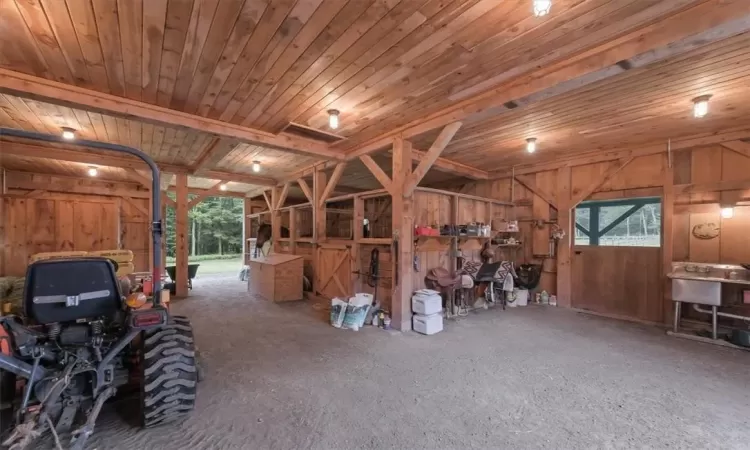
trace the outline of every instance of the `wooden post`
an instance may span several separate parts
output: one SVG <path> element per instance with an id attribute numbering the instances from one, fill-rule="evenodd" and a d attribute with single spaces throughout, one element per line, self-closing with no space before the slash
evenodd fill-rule
<path id="1" fill-rule="evenodd" d="M 353 241 L 351 251 L 352 263 L 352 272 L 357 272 L 361 271 L 360 245 L 360 241 L 363 237 L 364 205 L 364 199 L 359 196 L 355 196 L 353 200 L 354 207 L 352 223 L 353 231 Z M 361 275 L 357 273 L 352 273 L 352 282 L 351 284 L 355 293 L 360 292 L 362 288 L 361 281 Z"/>
<path id="2" fill-rule="evenodd" d="M 661 220 L 662 224 L 662 248 L 663 296 L 664 300 L 662 317 L 665 323 L 671 323 L 674 315 L 671 299 L 671 284 L 670 279 L 665 276 L 671 272 L 671 268 L 673 257 L 674 240 L 673 239 L 674 230 L 673 226 L 674 216 L 674 202 L 675 198 L 674 187 L 674 168 L 670 166 L 669 155 L 666 155 L 664 165 L 664 176 Z"/>
<path id="3" fill-rule="evenodd" d="M 244 264 L 247 264 L 250 256 L 248 253 L 248 248 L 247 243 L 251 233 L 252 225 L 251 219 L 247 216 L 252 213 L 252 207 L 253 203 L 251 199 L 246 197 L 243 203 L 243 227 L 242 240 L 243 258 Z"/>
<path id="4" fill-rule="evenodd" d="M 572 220 L 571 189 L 571 167 L 563 167 L 558 169 L 557 180 L 558 202 L 559 207 L 558 212 L 558 224 L 565 233 L 564 237 L 558 241 L 557 258 L 557 300 L 558 306 L 565 307 L 571 307 L 572 303 L 572 247 L 574 230 Z"/>
<path id="5" fill-rule="evenodd" d="M 289 235 L 290 239 L 289 244 L 289 249 L 291 254 L 296 254 L 296 249 L 297 227 L 297 216 L 296 218 L 297 209 L 293 207 L 289 209 Z"/>
<path id="6" fill-rule="evenodd" d="M 413 290 L 413 260 L 414 254 L 413 233 L 414 229 L 413 206 L 413 195 L 404 196 L 407 181 L 411 175 L 412 167 L 411 143 L 400 138 L 395 138 L 393 147 L 392 200 L 392 226 L 394 242 L 397 242 L 398 255 L 393 254 L 392 257 L 397 258 L 397 269 L 391 308 L 393 327 L 405 332 L 412 329 L 411 312 L 411 298 Z"/>
<path id="7" fill-rule="evenodd" d="M 176 290 L 176 297 L 186 297 L 188 294 L 188 192 L 187 175 L 179 173 L 176 177 L 176 266 L 176 275 L 177 279 Z"/>
<path id="8" fill-rule="evenodd" d="M 281 237 L 281 221 L 280 212 L 276 207 L 277 204 L 280 197 L 280 189 L 277 187 L 272 187 L 270 200 L 271 210 L 272 240 L 272 248 L 274 253 L 280 252 L 281 248 L 279 240 Z"/>
<path id="9" fill-rule="evenodd" d="M 166 266 L 166 260 L 167 254 L 166 250 L 167 232 L 167 212 L 168 202 L 162 202 L 161 205 L 162 230 L 161 243 L 161 267 L 163 271 Z M 165 193 L 162 197 L 166 197 Z"/>
<path id="10" fill-rule="evenodd" d="M 326 241 L 326 204 L 322 200 L 326 185 L 327 180 L 325 172 L 317 168 L 313 175 L 313 205 L 312 205 L 314 213 L 314 235 L 316 243 Z"/>

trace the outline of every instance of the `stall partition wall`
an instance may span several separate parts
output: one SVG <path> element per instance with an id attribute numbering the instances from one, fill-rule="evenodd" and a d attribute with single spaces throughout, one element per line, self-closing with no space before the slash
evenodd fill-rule
<path id="1" fill-rule="evenodd" d="M 21 196 L 0 196 L 0 276 L 24 276 L 31 255 L 42 252 L 77 251 L 90 251 L 122 248 L 133 251 L 136 271 L 145 271 L 149 269 L 149 248 L 150 242 L 148 208 L 148 198 L 130 198 L 126 201 L 116 197 L 69 195 L 44 198 L 29 198 Z"/>

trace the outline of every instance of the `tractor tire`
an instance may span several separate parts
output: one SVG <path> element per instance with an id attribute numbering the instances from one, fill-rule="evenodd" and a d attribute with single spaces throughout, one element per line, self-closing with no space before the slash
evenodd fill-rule
<path id="1" fill-rule="evenodd" d="M 144 333 L 142 340 L 141 363 L 141 419 L 144 429 L 185 419 L 194 406 L 196 397 L 198 374 L 192 328 L 187 318 L 173 316 L 166 326 Z"/>

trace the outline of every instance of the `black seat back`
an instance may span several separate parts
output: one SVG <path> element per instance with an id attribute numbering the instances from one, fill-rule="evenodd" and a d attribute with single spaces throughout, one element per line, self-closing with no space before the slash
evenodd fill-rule
<path id="1" fill-rule="evenodd" d="M 112 317 L 121 307 L 121 295 L 114 267 L 107 258 L 85 258 L 63 259 L 40 261 L 31 264 L 27 270 L 24 294 L 24 308 L 26 316 L 39 323 L 65 322 L 102 317 Z"/>

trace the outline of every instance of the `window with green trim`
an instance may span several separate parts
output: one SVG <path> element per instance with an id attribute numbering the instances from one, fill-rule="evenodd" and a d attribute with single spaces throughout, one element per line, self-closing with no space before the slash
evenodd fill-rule
<path id="1" fill-rule="evenodd" d="M 648 197 L 616 200 L 584 202 L 577 206 L 575 212 L 575 245 L 660 247 L 661 243 L 661 199 L 657 197 Z"/>

